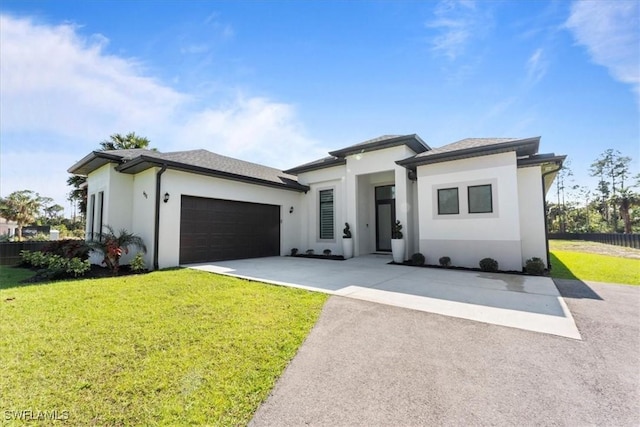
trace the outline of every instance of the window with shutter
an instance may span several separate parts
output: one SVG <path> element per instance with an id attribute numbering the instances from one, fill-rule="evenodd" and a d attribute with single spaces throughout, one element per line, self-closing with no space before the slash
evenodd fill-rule
<path id="1" fill-rule="evenodd" d="M 334 239 L 334 192 L 332 188 L 328 190 L 323 190 L 319 191 L 319 239 Z"/>

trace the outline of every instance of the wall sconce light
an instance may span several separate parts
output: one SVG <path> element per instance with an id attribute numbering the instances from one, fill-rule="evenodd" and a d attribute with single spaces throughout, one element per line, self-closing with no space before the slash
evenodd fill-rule
<path id="1" fill-rule="evenodd" d="M 168 192 L 164 194 L 164 203 L 167 203 L 169 200 L 170 196 Z"/>
<path id="2" fill-rule="evenodd" d="M 148 198 L 148 193 L 147 195 L 146 191 L 143 191 L 143 195 L 145 199 Z"/>
<path id="3" fill-rule="evenodd" d="M 294 207 L 292 206 L 291 206 L 289 212 L 291 215 L 294 211 Z"/>

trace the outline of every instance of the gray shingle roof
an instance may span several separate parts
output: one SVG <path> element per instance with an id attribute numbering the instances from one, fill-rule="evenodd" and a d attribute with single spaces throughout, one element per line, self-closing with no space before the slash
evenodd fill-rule
<path id="1" fill-rule="evenodd" d="M 297 174 L 330 167 L 340 165 L 346 164 L 346 158 L 338 158 L 333 156 L 329 156 L 316 160 L 312 161 L 296 167 L 283 171 L 286 173 L 293 174 Z"/>
<path id="2" fill-rule="evenodd" d="M 116 170 L 124 173 L 135 174 L 147 169 L 165 164 L 170 168 L 195 173 L 263 185 L 279 187 L 300 191 L 307 191 L 308 187 L 298 183 L 297 177 L 277 169 L 220 155 L 203 149 L 163 153 L 157 151 L 141 149 L 133 149 L 131 150 L 120 150 L 94 151 L 71 167 L 68 172 L 78 174 L 85 175 L 110 162 L 120 163 Z"/>
<path id="3" fill-rule="evenodd" d="M 408 167 L 412 167 L 423 164 L 427 164 L 460 159 L 500 153 L 514 151 L 518 157 L 537 154 L 540 137 L 533 137 L 531 138 L 467 138 L 426 152 L 420 153 L 413 157 L 396 162 L 399 164 Z"/>
<path id="4" fill-rule="evenodd" d="M 393 147 L 401 145 L 406 145 L 411 148 L 415 153 L 420 153 L 431 149 L 417 134 L 410 134 L 408 135 L 385 135 L 371 139 L 337 150 L 329 152 L 329 154 L 335 157 L 344 157 L 348 155 L 370 151 Z"/>

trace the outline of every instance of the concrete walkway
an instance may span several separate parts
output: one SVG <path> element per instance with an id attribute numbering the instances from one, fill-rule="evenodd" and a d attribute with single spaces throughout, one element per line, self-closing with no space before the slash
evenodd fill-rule
<path id="1" fill-rule="evenodd" d="M 275 284 L 307 289 L 355 299 L 504 326 L 579 339 L 580 335 L 568 308 L 551 278 L 400 266 L 387 264 L 392 260 L 388 255 L 368 255 L 341 261 L 285 257 L 275 257 L 207 263 L 187 266 L 195 269 Z"/>

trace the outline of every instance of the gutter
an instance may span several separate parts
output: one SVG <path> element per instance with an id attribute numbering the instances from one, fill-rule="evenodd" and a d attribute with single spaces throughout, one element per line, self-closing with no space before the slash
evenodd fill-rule
<path id="1" fill-rule="evenodd" d="M 165 163 L 157 173 L 156 176 L 156 185 L 155 208 L 154 238 L 154 243 L 153 264 L 154 270 L 159 270 L 159 249 L 160 213 L 161 187 L 161 177 L 163 173 L 167 170 L 167 164 Z"/>
<path id="2" fill-rule="evenodd" d="M 550 174 L 559 172 L 562 167 L 562 161 L 560 161 L 559 165 L 556 161 L 558 168 L 545 172 L 541 174 L 541 179 L 543 195 L 543 214 L 545 230 L 545 239 L 546 249 L 547 267 L 550 272 L 552 268 L 550 259 L 549 242 L 549 231 L 547 213 L 547 206 L 545 186 L 545 177 Z"/>

